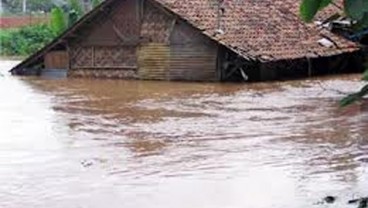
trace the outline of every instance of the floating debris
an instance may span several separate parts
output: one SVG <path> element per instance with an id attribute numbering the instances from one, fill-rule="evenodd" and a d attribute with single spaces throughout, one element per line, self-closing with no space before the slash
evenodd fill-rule
<path id="1" fill-rule="evenodd" d="M 368 206 L 368 197 L 364 198 L 363 198 L 360 200 L 358 208 L 367 208 Z"/>
<path id="2" fill-rule="evenodd" d="M 335 202 L 336 201 L 336 197 L 332 196 L 327 196 L 324 198 L 324 202 L 325 202 L 330 204 Z"/>
<path id="3" fill-rule="evenodd" d="M 356 208 L 368 208 L 368 197 L 361 197 L 363 198 L 353 199 L 348 201 L 348 204 L 354 204 L 358 203 L 358 207 Z"/>
<path id="4" fill-rule="evenodd" d="M 91 161 L 83 160 L 81 163 L 82 166 L 85 167 L 89 167 L 93 165 L 93 161 Z"/>

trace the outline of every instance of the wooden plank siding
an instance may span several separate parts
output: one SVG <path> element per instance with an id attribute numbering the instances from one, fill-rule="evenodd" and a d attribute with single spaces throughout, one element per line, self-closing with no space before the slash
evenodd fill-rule
<path id="1" fill-rule="evenodd" d="M 138 76 L 140 79 L 163 80 L 168 79 L 167 74 L 169 68 L 170 52 L 169 43 L 170 31 L 169 31 L 172 19 L 173 18 L 163 13 L 148 1 L 144 1 L 143 8 L 143 16 L 140 36 L 142 40 L 141 44 L 139 48 L 138 57 Z"/>
<path id="2" fill-rule="evenodd" d="M 169 74 L 170 80 L 185 80 L 208 81 L 218 80 L 217 71 L 217 54 L 218 50 L 217 45 L 206 37 L 202 35 L 199 31 L 195 30 L 187 24 L 181 21 L 177 21 L 173 29 L 170 40 L 170 69 Z"/>
<path id="3" fill-rule="evenodd" d="M 217 80 L 216 65 L 216 50 L 210 47 L 206 48 L 201 45 L 185 45 L 183 46 L 171 46 L 170 51 L 171 56 L 170 59 L 170 68 L 168 76 L 170 80 L 182 80 L 205 81 L 213 81 Z"/>
<path id="4" fill-rule="evenodd" d="M 139 49 L 138 56 L 138 62 L 139 66 L 138 71 L 138 76 L 140 79 L 153 80 L 164 80 L 168 79 L 167 74 L 169 69 L 170 53 L 170 49 L 167 44 L 159 43 L 150 43 L 142 45 Z"/>
<path id="5" fill-rule="evenodd" d="M 52 67 L 50 57 L 46 57 L 49 52 L 62 50 L 67 51 L 69 56 L 68 67 L 70 76 L 77 74 L 84 76 L 117 75 L 124 78 L 128 74 L 127 78 L 181 80 L 219 80 L 240 81 L 247 77 L 251 80 L 257 80 L 261 77 L 274 77 L 274 72 L 264 74 L 265 70 L 263 64 L 272 64 L 271 70 L 281 70 L 277 63 L 284 65 L 287 61 L 298 67 L 289 67 L 292 71 L 299 70 L 299 60 L 309 59 L 312 63 L 318 62 L 322 58 L 328 58 L 336 56 L 353 56 L 362 52 L 360 47 L 356 44 L 327 30 L 323 30 L 315 25 L 307 25 L 297 17 L 298 7 L 298 2 L 294 0 L 286 0 L 288 7 L 282 0 L 245 1 L 240 5 L 235 5 L 233 1 L 223 1 L 222 6 L 224 14 L 220 26 L 218 16 L 219 12 L 218 7 L 213 5 L 214 0 L 105 0 L 71 26 L 48 44 L 11 69 L 11 73 L 15 75 L 38 75 L 44 66 Z M 320 15 L 319 19 L 323 20 L 340 10 L 338 4 L 334 4 L 327 12 Z M 319 41 L 322 37 L 330 40 L 335 43 L 333 47 L 322 46 Z M 145 28 L 149 32 L 147 36 L 152 38 L 145 38 Z M 286 75 L 282 71 L 282 79 Z M 284 24 L 286 20 L 291 24 Z M 301 72 L 289 72 L 299 74 Z M 273 18 L 264 18 L 268 16 Z"/>
<path id="6" fill-rule="evenodd" d="M 176 16 L 168 12 L 154 4 L 149 0 L 123 0 L 121 1 L 116 1 L 111 10 L 101 14 L 98 18 L 80 32 L 75 33 L 80 35 L 69 44 L 70 64 L 70 76 L 98 76 L 109 77 L 108 73 L 120 78 L 125 75 L 129 78 L 133 78 L 153 80 L 178 80 L 209 81 L 218 80 L 217 71 L 217 44 L 204 35 L 199 31 L 181 20 Z M 114 70 L 120 71 L 128 69 L 129 73 L 123 72 L 114 72 Z M 100 72 L 97 70 L 104 70 L 107 72 Z"/>
<path id="7" fill-rule="evenodd" d="M 65 69 L 65 71 L 68 67 L 68 59 L 69 61 L 68 55 L 66 51 L 51 51 L 46 54 L 45 53 L 44 61 L 45 69 Z"/>
<path id="8" fill-rule="evenodd" d="M 141 37 L 147 42 L 143 42 L 139 50 L 138 57 L 138 66 L 139 70 L 138 76 L 142 79 L 173 80 L 211 81 L 217 79 L 216 67 L 217 65 L 217 45 L 210 40 L 195 29 L 174 16 L 164 12 L 153 5 L 148 1 L 145 1 L 144 8 L 144 15 L 141 32 Z"/>

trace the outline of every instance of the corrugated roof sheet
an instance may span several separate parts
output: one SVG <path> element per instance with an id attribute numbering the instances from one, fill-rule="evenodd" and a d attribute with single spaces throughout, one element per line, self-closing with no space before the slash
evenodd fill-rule
<path id="1" fill-rule="evenodd" d="M 218 27 L 218 0 L 155 0 L 187 21 L 201 30 L 207 35 L 238 53 L 246 58 L 257 59 L 265 61 L 270 61 L 284 59 L 291 59 L 305 57 L 311 57 L 328 56 L 353 51 L 357 49 L 357 45 L 341 37 L 336 36 L 326 29 L 319 28 L 313 23 L 307 24 L 302 21 L 299 16 L 300 0 L 223 0 L 222 7 L 224 11 L 220 19 L 220 27 L 224 33 L 222 34 L 214 35 Z M 337 7 L 332 5 L 320 14 L 318 18 L 326 18 L 335 13 L 342 11 Z M 325 37 L 335 43 L 331 49 L 320 45 L 317 41 Z"/>

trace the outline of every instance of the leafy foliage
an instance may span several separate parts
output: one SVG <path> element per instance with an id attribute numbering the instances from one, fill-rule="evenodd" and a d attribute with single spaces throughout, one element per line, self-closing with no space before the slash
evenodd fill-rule
<path id="1" fill-rule="evenodd" d="M 79 0 L 69 0 L 69 4 L 68 19 L 68 25 L 69 27 L 73 25 L 75 23 L 84 15 L 84 11 L 81 4 Z"/>
<path id="2" fill-rule="evenodd" d="M 345 0 L 344 3 L 345 12 L 347 15 L 348 16 L 355 20 L 359 21 L 363 21 L 364 20 L 364 16 L 368 14 L 368 2 L 365 0 Z"/>
<path id="3" fill-rule="evenodd" d="M 54 7 L 51 9 L 51 18 L 50 25 L 38 25 L 23 27 L 25 28 L 0 30 L 0 55 L 19 55 L 24 56 L 35 52 L 40 49 L 54 38 L 76 22 L 80 18 L 83 16 L 84 12 L 82 5 L 80 4 L 80 0 L 61 0 L 58 2 L 67 2 L 70 4 L 66 4 L 62 7 L 57 7 L 53 4 L 54 0 L 27 0 L 29 5 L 33 5 L 37 9 L 36 5 L 43 5 L 42 9 L 46 12 L 45 8 Z M 21 4 L 22 0 L 0 0 L 1 1 L 15 10 L 21 8 Z M 103 0 L 91 0 L 93 6 L 99 5 Z"/>
<path id="4" fill-rule="evenodd" d="M 29 26 L 18 29 L 0 30 L 0 38 L 1 48 L 0 55 L 28 55 L 35 52 L 51 41 L 55 36 L 51 29 L 46 25 L 32 25 L 34 26 Z"/>
<path id="5" fill-rule="evenodd" d="M 346 15 L 355 21 L 355 27 L 359 29 L 363 28 L 368 27 L 368 0 L 344 0 L 344 10 Z M 332 0 L 303 0 L 300 9 L 300 15 L 304 21 L 311 21 L 319 10 L 320 10 L 332 3 Z M 365 85 L 361 90 L 355 93 L 349 95 L 340 101 L 340 106 L 346 106 L 358 101 L 365 97 L 368 93 L 368 85 Z M 363 75 L 362 81 L 368 81 L 368 68 Z"/>
<path id="6" fill-rule="evenodd" d="M 52 0 L 27 0 L 27 7 L 28 11 L 34 11 L 32 12 L 38 11 L 49 12 L 54 6 L 54 1 Z M 22 4 L 23 0 L 0 0 L 7 11 L 7 12 L 12 13 L 17 13 L 21 12 L 22 8 Z"/>
<path id="7" fill-rule="evenodd" d="M 320 9 L 322 9 L 327 6 L 333 1 L 331 0 L 303 0 L 303 1 L 300 8 L 300 13 L 303 20 L 307 22 L 310 22 Z"/>
<path id="8" fill-rule="evenodd" d="M 69 11 L 71 12 L 75 12 L 78 18 L 80 18 L 84 13 L 84 11 L 81 4 L 79 0 L 69 0 L 69 7 L 70 5 Z"/>
<path id="9" fill-rule="evenodd" d="M 52 31 L 53 31 L 55 35 L 57 35 L 64 31 L 66 28 L 65 14 L 64 13 L 62 9 L 58 7 L 56 7 L 52 9 L 51 14 L 51 18 L 50 27 Z"/>
<path id="10" fill-rule="evenodd" d="M 359 92 L 351 94 L 347 96 L 340 101 L 340 106 L 344 107 L 360 100 L 366 95 L 368 94 L 368 85 L 365 85 Z"/>
<path id="11" fill-rule="evenodd" d="M 101 0 L 92 0 L 92 4 L 93 8 L 97 6 L 101 3 Z"/>
<path id="12" fill-rule="evenodd" d="M 344 10 L 346 15 L 356 21 L 356 25 L 361 26 L 357 28 L 359 29 L 368 26 L 368 1 L 366 0 L 344 0 Z M 302 2 L 300 8 L 300 14 L 303 20 L 307 22 L 308 22 L 312 21 L 317 12 L 332 3 L 333 3 L 333 0 L 302 0 Z"/>
<path id="13" fill-rule="evenodd" d="M 368 70 L 366 70 L 363 75 L 362 80 L 367 81 L 368 81 Z"/>
<path id="14" fill-rule="evenodd" d="M 69 11 L 68 16 L 68 27 L 70 27 L 78 21 L 79 17 L 79 16 L 74 10 L 70 10 L 72 11 Z"/>

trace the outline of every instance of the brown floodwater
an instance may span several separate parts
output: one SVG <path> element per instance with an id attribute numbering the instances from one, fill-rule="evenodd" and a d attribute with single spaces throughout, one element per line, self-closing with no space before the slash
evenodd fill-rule
<path id="1" fill-rule="evenodd" d="M 368 113 L 366 105 L 355 105 L 341 110 L 336 103 L 347 93 L 352 92 L 363 85 L 359 80 L 359 75 L 343 75 L 295 81 L 248 84 L 192 83 L 80 79 L 54 79 L 38 77 L 13 77 L 6 72 L 16 61 L 1 61 L 0 69 L 0 208 L 122 208 L 264 208 L 357 207 L 347 204 L 347 200 L 368 195 Z M 327 195 L 337 196 L 337 201 L 331 205 L 322 203 L 321 199 Z"/>

